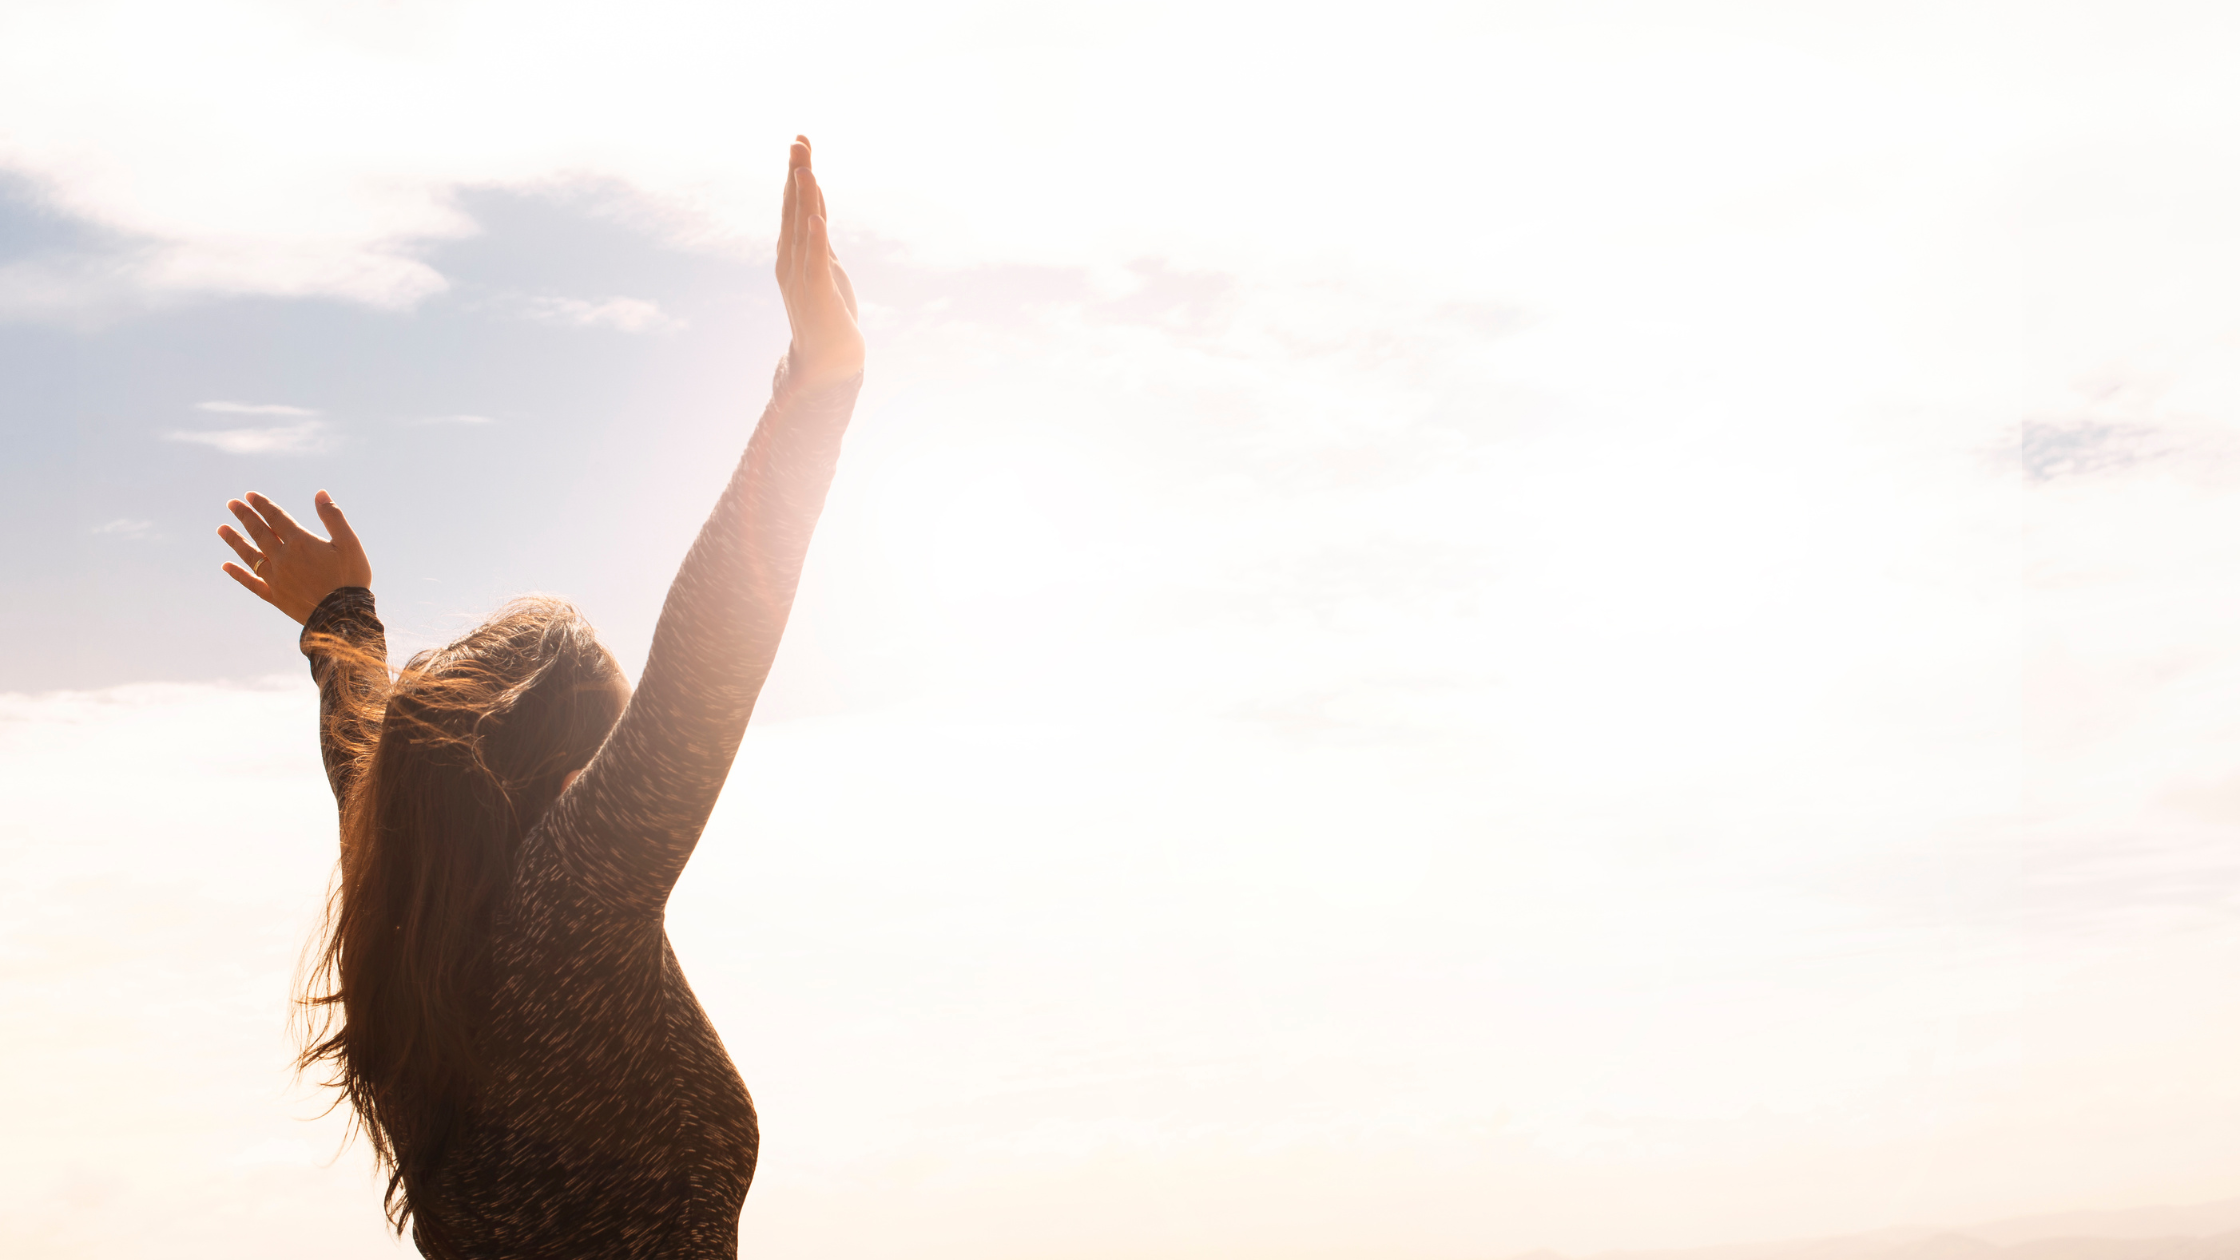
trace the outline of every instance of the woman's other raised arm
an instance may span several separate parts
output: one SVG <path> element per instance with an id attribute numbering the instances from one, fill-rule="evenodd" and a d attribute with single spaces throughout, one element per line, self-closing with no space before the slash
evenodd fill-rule
<path id="1" fill-rule="evenodd" d="M 314 508 L 330 537 L 322 538 L 306 529 L 269 498 L 254 492 L 226 504 L 246 533 L 221 525 L 217 533 L 241 560 L 221 567 L 240 585 L 305 627 L 298 640 L 321 692 L 321 756 L 339 805 L 346 795 L 357 749 L 367 743 L 386 671 L 384 630 L 374 611 L 370 564 L 358 536 L 325 490 L 315 495 Z"/>

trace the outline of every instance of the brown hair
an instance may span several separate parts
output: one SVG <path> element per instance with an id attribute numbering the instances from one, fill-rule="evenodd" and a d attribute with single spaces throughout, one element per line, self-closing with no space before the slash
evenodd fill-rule
<path id="1" fill-rule="evenodd" d="M 419 653 L 391 681 L 385 663 L 332 638 L 318 646 L 349 679 L 327 729 L 346 757 L 339 875 L 298 995 L 305 1023 L 298 1069 L 330 1064 L 328 1081 L 349 1103 L 389 1177 L 384 1212 L 400 1235 L 420 1204 L 449 1139 L 474 1098 L 482 1070 L 477 1042 L 487 998 L 490 927 L 522 839 L 559 796 L 567 777 L 590 761 L 626 704 L 627 690 L 618 666 L 577 611 L 563 600 L 535 597 L 517 600 L 446 648 Z"/>

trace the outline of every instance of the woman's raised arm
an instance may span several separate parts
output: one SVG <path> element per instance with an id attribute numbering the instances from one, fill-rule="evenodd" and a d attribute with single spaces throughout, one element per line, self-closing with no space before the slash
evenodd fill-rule
<path id="1" fill-rule="evenodd" d="M 824 202 L 804 138 L 792 146 L 777 261 L 778 282 L 792 328 L 792 344 L 773 381 L 772 397 L 736 470 L 672 583 L 637 690 L 602 749 L 555 806 L 542 828 L 553 858 L 616 909 L 658 914 L 690 854 L 720 792 L 778 648 L 861 380 L 864 352 L 851 286 L 828 245 Z"/>
<path id="2" fill-rule="evenodd" d="M 370 564 L 359 538 L 331 496 L 324 489 L 315 495 L 314 508 L 330 536 L 324 539 L 304 528 L 266 496 L 253 492 L 226 504 L 248 535 L 224 525 L 217 532 L 240 559 L 221 568 L 240 585 L 305 627 L 299 642 L 321 691 L 321 753 L 338 805 L 346 795 L 357 750 L 371 739 L 377 700 L 386 676 L 384 629 L 374 613 Z"/>

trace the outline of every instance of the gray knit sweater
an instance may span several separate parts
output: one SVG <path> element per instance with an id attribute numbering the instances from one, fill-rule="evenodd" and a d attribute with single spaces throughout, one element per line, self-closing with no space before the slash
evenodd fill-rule
<path id="1" fill-rule="evenodd" d="M 424 1255 L 460 1260 L 592 1260 L 736 1256 L 738 1217 L 756 1165 L 759 1126 L 747 1090 L 681 972 L 664 931 L 665 904 L 719 795 L 778 645 L 861 379 L 789 397 L 782 364 L 773 396 L 730 482 L 672 582 L 638 688 L 595 759 L 521 843 L 509 892 L 491 926 L 492 999 L 479 1040 L 490 1073 L 463 1127 L 447 1144 L 430 1203 L 417 1204 L 415 1239 Z M 329 717 L 349 680 L 316 650 L 319 635 L 334 634 L 379 654 L 383 638 L 370 591 L 349 587 L 331 594 L 309 618 L 304 639 Z M 327 764 L 339 801 L 349 792 L 348 768 L 331 745 Z"/>

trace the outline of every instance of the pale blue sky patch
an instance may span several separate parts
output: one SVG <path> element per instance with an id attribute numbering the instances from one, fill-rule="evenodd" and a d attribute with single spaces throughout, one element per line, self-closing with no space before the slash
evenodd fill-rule
<path id="1" fill-rule="evenodd" d="M 399 579 L 384 609 L 404 632 L 436 633 L 522 589 L 562 590 L 584 600 L 626 645 L 660 605 L 660 567 L 610 566 L 610 529 L 572 505 L 619 493 L 656 504 L 638 513 L 680 548 L 697 525 L 697 510 L 651 488 L 697 470 L 712 479 L 734 458 L 784 344 L 782 315 L 762 269 L 725 256 L 688 253 L 572 201 L 483 189 L 458 195 L 483 228 L 428 252 L 454 285 L 409 312 L 332 299 L 207 295 L 85 325 L 47 322 L 0 324 L 0 366 L 12 387 L 1 399 L 0 521 L 47 541 L 39 554 L 0 577 L 0 628 L 35 648 L 0 664 L 0 689 L 98 685 L 105 679 L 260 675 L 272 669 L 273 631 L 217 573 L 224 500 L 257 488 L 304 514 L 314 489 L 332 489 L 368 534 L 378 573 Z M 105 616 L 103 591 L 133 589 L 188 610 L 162 638 Z M 142 547 L 91 549 L 90 525 L 55 534 L 56 521 L 86 520 L 86 502 L 109 509 L 94 522 L 125 516 L 169 523 Z M 0 199 L 0 255 L 69 236 L 69 221 Z M 556 323 L 487 304 L 535 292 L 630 293 L 638 306 L 587 301 Z M 425 493 L 451 500 L 439 528 L 407 507 Z M 661 335 L 635 335 L 574 316 L 629 323 Z M 461 529 L 484 537 L 474 549 L 455 545 Z M 741 363 L 738 348 L 760 345 L 759 362 Z M 179 415 L 184 422 L 147 426 L 146 416 Z"/>

